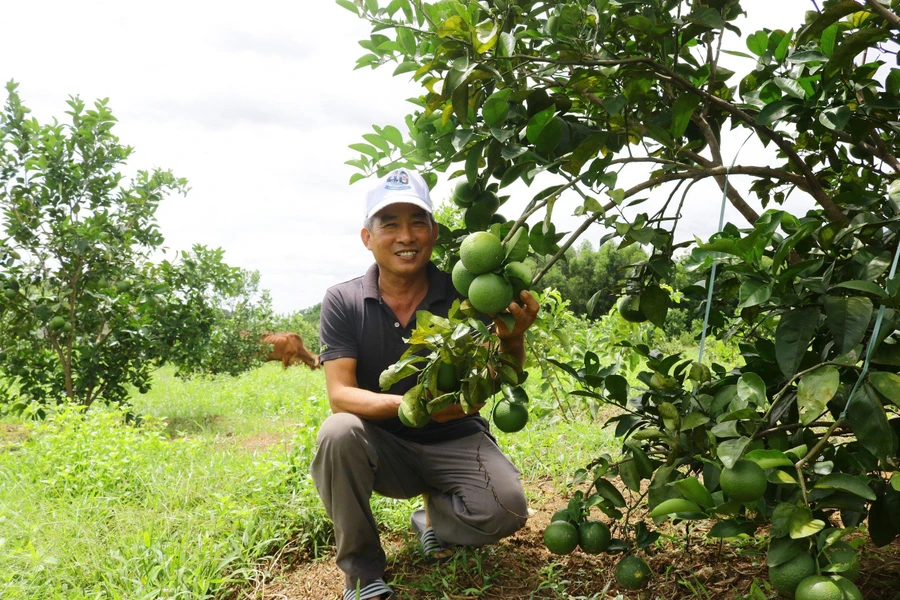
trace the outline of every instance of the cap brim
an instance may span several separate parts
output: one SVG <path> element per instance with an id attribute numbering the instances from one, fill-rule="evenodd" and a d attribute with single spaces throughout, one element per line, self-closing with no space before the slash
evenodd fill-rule
<path id="1" fill-rule="evenodd" d="M 412 204 L 421 208 L 430 214 L 432 213 L 431 207 L 430 207 L 422 200 L 417 196 L 411 194 L 407 195 L 396 194 L 384 199 L 378 203 L 367 213 L 365 218 L 369 218 L 388 206 L 395 204 Z"/>

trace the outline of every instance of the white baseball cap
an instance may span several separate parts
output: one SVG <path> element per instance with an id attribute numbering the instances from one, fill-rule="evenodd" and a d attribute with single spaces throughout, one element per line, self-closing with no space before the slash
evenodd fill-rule
<path id="1" fill-rule="evenodd" d="M 414 204 L 432 214 L 432 205 L 428 186 L 424 179 L 415 171 L 404 169 L 396 169 L 378 180 L 377 184 L 371 188 L 367 195 L 365 218 L 369 218 L 385 207 L 392 204 L 403 203 Z"/>

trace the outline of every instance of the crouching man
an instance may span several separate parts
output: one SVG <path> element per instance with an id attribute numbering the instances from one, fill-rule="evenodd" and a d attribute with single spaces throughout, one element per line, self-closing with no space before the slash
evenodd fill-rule
<path id="1" fill-rule="evenodd" d="M 368 193 L 361 239 L 376 261 L 363 276 L 329 288 L 321 306 L 320 335 L 329 401 L 333 412 L 318 432 L 319 447 L 311 468 L 316 487 L 336 530 L 336 562 L 345 575 L 344 599 L 388 599 L 393 593 L 384 580 L 386 560 L 370 505 L 372 491 L 391 498 L 425 497 L 425 511 L 415 511 L 410 519 L 426 556 L 441 558 L 456 545 L 482 546 L 513 534 L 526 523 L 527 505 L 518 470 L 500 450 L 478 412 L 466 415 L 458 403 L 432 415 L 432 420 L 422 429 L 407 428 L 397 417 L 402 395 L 415 384 L 414 377 L 406 378 L 383 394 L 378 383 L 381 372 L 399 359 L 408 347 L 404 341 L 416 327 L 415 312 L 422 309 L 445 318 L 453 302 L 460 298 L 448 275 L 429 262 L 438 233 L 426 182 L 415 172 L 399 168 L 386 176 Z M 522 292 L 523 307 L 514 303 L 508 308 L 516 322 L 511 332 L 499 319 L 495 324 L 504 349 L 524 364 L 524 333 L 535 321 L 539 306 L 529 292 Z"/>

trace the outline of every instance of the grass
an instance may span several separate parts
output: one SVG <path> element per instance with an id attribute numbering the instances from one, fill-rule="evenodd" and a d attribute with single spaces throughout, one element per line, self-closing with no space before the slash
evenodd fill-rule
<path id="1" fill-rule="evenodd" d="M 170 598 L 219 598 L 257 578 L 260 561 L 287 548 L 314 558 L 330 548 L 332 530 L 308 473 L 319 425 L 329 414 L 322 373 L 270 364 L 240 377 L 181 382 L 166 368 L 157 373 L 151 392 L 133 397 L 133 415 L 100 406 L 89 411 L 62 407 L 42 422 L 0 421 L 0 597 L 5 599 Z M 608 435 L 593 424 L 540 420 L 514 435 L 498 434 L 500 443 L 529 480 L 549 480 L 562 489 L 576 465 L 583 465 L 601 451 L 613 451 Z M 372 508 L 387 533 L 406 531 L 414 501 L 399 501 L 376 497 Z"/>

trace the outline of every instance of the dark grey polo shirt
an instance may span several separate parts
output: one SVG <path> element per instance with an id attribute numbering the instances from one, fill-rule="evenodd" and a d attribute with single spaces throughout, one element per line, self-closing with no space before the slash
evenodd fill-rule
<path id="1" fill-rule="evenodd" d="M 378 266 L 374 263 L 364 276 L 336 285 L 328 289 L 322 303 L 320 325 L 321 361 L 325 361 L 341 358 L 352 358 L 357 360 L 356 374 L 359 388 L 381 393 L 379 378 L 382 371 L 397 361 L 409 346 L 404 340 L 409 338 L 416 325 L 415 315 L 404 328 L 381 297 L 378 287 Z M 456 439 L 488 430 L 487 422 L 477 413 L 463 418 L 445 423 L 430 422 L 423 428 L 417 429 L 405 427 L 396 417 L 372 423 L 403 438 L 421 443 Z M 461 298 L 453 286 L 450 275 L 428 263 L 429 288 L 425 298 L 417 308 L 445 318 L 454 300 Z M 386 393 L 401 395 L 415 385 L 416 377 L 412 375 L 395 384 Z"/>

